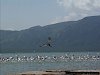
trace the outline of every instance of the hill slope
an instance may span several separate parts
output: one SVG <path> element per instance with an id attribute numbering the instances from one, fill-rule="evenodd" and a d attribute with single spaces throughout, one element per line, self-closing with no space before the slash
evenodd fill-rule
<path id="1" fill-rule="evenodd" d="M 88 17 L 81 19 L 83 20 L 75 21 L 65 22 L 49 25 L 43 27 L 39 26 L 36 26 L 25 30 L 17 31 L 12 31 L 0 30 L 0 52 L 33 52 L 35 50 L 37 52 L 59 51 L 100 51 L 100 16 L 91 16 L 93 17 Z M 46 42 L 48 37 L 48 36 L 52 37 L 52 46 L 53 46 L 52 48 L 46 47 L 41 48 L 39 47 L 41 44 Z"/>

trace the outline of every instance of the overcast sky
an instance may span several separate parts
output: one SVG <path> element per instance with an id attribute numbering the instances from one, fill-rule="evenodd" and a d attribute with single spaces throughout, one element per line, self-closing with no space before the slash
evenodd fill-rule
<path id="1" fill-rule="evenodd" d="M 39 25 L 44 26 L 50 24 L 66 21 L 73 21 L 78 20 L 84 17 L 89 16 L 93 16 L 100 15 L 100 0 L 0 0 L 0 11 L 1 9 L 0 14 L 1 17 L 0 22 L 0 29 L 3 30 L 20 30 L 29 28 L 35 26 Z"/>

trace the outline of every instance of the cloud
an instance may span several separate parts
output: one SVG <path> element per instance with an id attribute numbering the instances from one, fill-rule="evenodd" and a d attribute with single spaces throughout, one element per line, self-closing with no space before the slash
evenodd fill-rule
<path id="1" fill-rule="evenodd" d="M 96 9 L 98 9 L 99 11 L 100 5 L 100 0 L 57 0 L 58 4 L 59 4 L 68 10 L 70 10 L 73 11 L 70 9 L 69 8 L 80 10 L 88 11 L 92 11 Z"/>
<path id="2" fill-rule="evenodd" d="M 62 21 L 66 21 L 77 20 L 82 18 L 88 16 L 100 15 L 100 0 L 57 0 L 57 2 L 59 5 L 60 6 L 64 8 L 66 12 L 66 16 L 61 16 L 63 17 L 57 18 L 55 19 L 56 23 L 58 20 L 58 22 Z"/>
<path id="3" fill-rule="evenodd" d="M 74 21 L 79 19 L 79 18 L 76 13 L 70 13 L 70 14 L 66 16 L 58 17 L 54 18 L 51 23 L 52 24 L 60 22 L 68 21 L 72 21 L 73 18 Z"/>

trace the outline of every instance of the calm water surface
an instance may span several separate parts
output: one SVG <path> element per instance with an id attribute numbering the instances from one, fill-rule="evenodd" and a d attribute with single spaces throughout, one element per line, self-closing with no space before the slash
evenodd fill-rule
<path id="1" fill-rule="evenodd" d="M 27 71 L 48 70 L 80 70 L 78 69 L 83 70 L 91 70 L 100 69 L 100 52 L 67 52 L 63 53 L 6 53 L 0 54 L 0 75 L 4 75 L 16 73 Z M 16 60 L 12 61 L 13 60 L 6 61 L 4 63 L 4 58 L 11 58 L 9 57 L 14 57 L 12 58 Z M 34 58 L 33 60 L 31 59 Z M 24 57 L 24 61 L 23 59 Z"/>

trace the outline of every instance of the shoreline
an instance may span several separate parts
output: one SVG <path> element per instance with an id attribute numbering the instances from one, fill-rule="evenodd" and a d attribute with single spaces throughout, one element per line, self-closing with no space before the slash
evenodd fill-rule
<path id="1" fill-rule="evenodd" d="M 15 74 L 11 74 L 14 75 L 100 75 L 100 70 L 64 70 L 66 71 L 60 70 L 49 70 L 45 71 L 29 71 Z"/>

